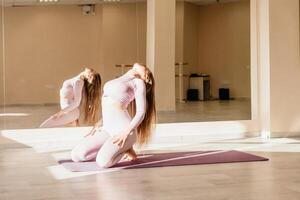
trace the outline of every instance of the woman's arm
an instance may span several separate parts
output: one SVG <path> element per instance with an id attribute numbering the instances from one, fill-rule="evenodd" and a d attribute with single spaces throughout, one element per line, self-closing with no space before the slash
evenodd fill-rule
<path id="1" fill-rule="evenodd" d="M 135 97 L 136 107 L 136 111 L 135 115 L 132 119 L 130 123 L 128 128 L 126 129 L 126 133 L 128 133 L 128 134 L 138 127 L 143 120 L 146 112 L 146 87 L 144 81 L 140 79 L 135 79 L 136 84 Z"/>
<path id="2" fill-rule="evenodd" d="M 80 105 L 82 97 L 82 91 L 84 83 L 84 81 L 80 79 L 81 80 L 77 80 L 74 85 L 73 92 L 74 90 L 74 101 L 67 107 L 61 110 L 62 113 L 66 113 L 74 109 Z"/>

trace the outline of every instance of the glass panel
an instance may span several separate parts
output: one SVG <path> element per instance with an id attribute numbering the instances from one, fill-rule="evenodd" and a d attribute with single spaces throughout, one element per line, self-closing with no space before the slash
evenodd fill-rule
<path id="1" fill-rule="evenodd" d="M 1 56 L 0 102 L 1 108 L 1 126 L 9 129 L 22 128 L 38 128 L 41 123 L 61 109 L 61 95 L 60 91 L 65 81 L 76 76 L 87 67 L 94 69 L 101 74 L 102 84 L 126 72 L 134 62 L 146 63 L 147 1 L 102 2 L 90 5 L 78 5 L 63 1 L 42 4 L 35 1 L 24 1 L 14 4 L 10 1 L 6 1 L 4 17 L 4 35 L 5 49 L 1 50 L 1 55 L 5 54 L 5 67 Z M 224 1 L 207 1 L 197 0 L 189 1 L 177 1 L 176 12 L 176 58 L 174 62 L 176 71 L 176 112 L 162 112 L 158 110 L 158 123 L 239 120 L 251 119 L 250 88 L 250 0 Z M 83 121 L 84 106 L 82 102 L 80 109 L 80 126 L 89 125 Z M 4 99 L 6 104 L 4 113 Z M 77 125 L 73 123 L 67 125 Z"/>
<path id="2" fill-rule="evenodd" d="M 186 1 L 177 1 L 176 10 L 176 84 L 176 112 L 159 112 L 159 122 L 191 122 L 214 121 L 239 120 L 251 120 L 251 97 L 250 64 L 250 0 L 222 1 L 184 0 Z"/>
<path id="3" fill-rule="evenodd" d="M 86 5 L 81 5 L 62 0 L 57 2 L 40 3 L 36 1 L 13 1 L 7 1 L 5 9 L 5 29 L 6 93 L 6 112 L 12 116 L 1 117 L 2 122 L 5 118 L 7 129 L 31 128 L 37 128 L 49 117 L 61 110 L 61 104 L 66 96 L 62 97 L 62 93 L 65 95 L 70 93 L 61 90 L 66 80 L 76 77 L 88 67 L 93 69 L 100 73 L 103 85 L 107 81 L 120 75 L 129 68 L 117 67 L 115 65 L 131 65 L 136 62 L 146 63 L 146 2 L 126 1 L 122 3 L 118 2 L 100 2 L 94 5 L 92 1 L 85 1 Z M 80 115 L 79 126 L 91 125 L 84 121 L 84 101 L 80 105 Z M 78 124 L 72 119 L 59 126 L 72 126 Z M 3 101 L 3 77 L 1 73 L 1 101 Z M 74 100 L 75 96 L 70 98 Z"/>

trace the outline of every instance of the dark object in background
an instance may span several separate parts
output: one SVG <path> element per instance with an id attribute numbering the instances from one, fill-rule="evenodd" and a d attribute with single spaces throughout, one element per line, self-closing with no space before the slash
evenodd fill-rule
<path id="1" fill-rule="evenodd" d="M 207 78 L 204 78 L 203 85 L 203 91 L 204 89 L 203 96 L 203 100 L 205 101 L 210 100 L 211 96 L 210 89 L 210 81 L 209 77 L 205 77 Z"/>
<path id="2" fill-rule="evenodd" d="M 201 73 L 202 74 L 192 73 L 191 73 L 189 77 L 211 77 L 209 75 Z"/>
<path id="3" fill-rule="evenodd" d="M 198 91 L 198 96 L 197 100 L 195 99 L 197 98 L 193 98 L 189 101 L 198 101 L 199 100 L 204 101 L 209 100 L 211 99 L 210 80 L 210 76 L 206 74 L 202 73 L 198 74 L 199 73 L 191 73 L 189 77 L 189 88 L 192 89 L 197 89 Z M 188 97 L 187 100 L 189 100 Z M 190 92 L 192 93 L 194 92 Z M 194 94 L 190 94 L 192 95 Z"/>
<path id="4" fill-rule="evenodd" d="M 229 88 L 219 88 L 219 99 L 222 100 L 230 100 L 230 93 Z"/>
<path id="5" fill-rule="evenodd" d="M 192 75 L 191 73 L 189 77 L 197 77 L 202 76 L 196 73 L 192 73 Z"/>
<path id="6" fill-rule="evenodd" d="M 187 100 L 190 101 L 198 101 L 199 100 L 198 96 L 199 98 L 199 93 L 198 89 L 188 89 L 187 94 Z"/>

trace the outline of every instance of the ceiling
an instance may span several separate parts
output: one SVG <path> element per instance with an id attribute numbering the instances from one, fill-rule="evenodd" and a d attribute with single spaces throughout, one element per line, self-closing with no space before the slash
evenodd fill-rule
<path id="1" fill-rule="evenodd" d="M 77 5 L 82 4 L 100 4 L 105 2 L 105 0 L 59 0 L 59 2 L 57 3 L 39 3 L 38 0 L 4 0 L 5 4 L 5 6 L 17 6 L 36 5 L 42 5 L 61 4 L 68 4 L 72 5 L 73 4 Z M 185 1 L 197 4 L 198 5 L 203 5 L 217 3 L 217 0 L 177 0 L 180 1 Z M 123 3 L 131 3 L 140 2 L 144 2 L 147 0 L 119 0 Z M 242 0 L 219 0 L 220 3 L 223 3 L 240 1 Z"/>

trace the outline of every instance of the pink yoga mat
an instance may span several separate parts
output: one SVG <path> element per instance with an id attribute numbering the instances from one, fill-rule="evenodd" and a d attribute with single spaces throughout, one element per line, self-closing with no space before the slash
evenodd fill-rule
<path id="1" fill-rule="evenodd" d="M 114 166 L 110 168 L 117 169 L 135 169 L 140 168 L 163 167 L 174 166 L 193 165 L 208 164 L 225 163 L 244 162 L 263 161 L 267 161 L 270 159 L 262 157 L 243 152 L 233 150 L 227 151 L 223 151 L 202 151 L 186 152 L 164 153 L 155 153 L 151 154 L 139 155 L 137 161 L 121 161 Z M 60 164 L 70 171 L 75 172 L 79 172 L 100 171 L 107 170 L 98 166 L 96 162 L 94 161 L 76 163 L 69 160 L 60 160 L 59 163 Z"/>

